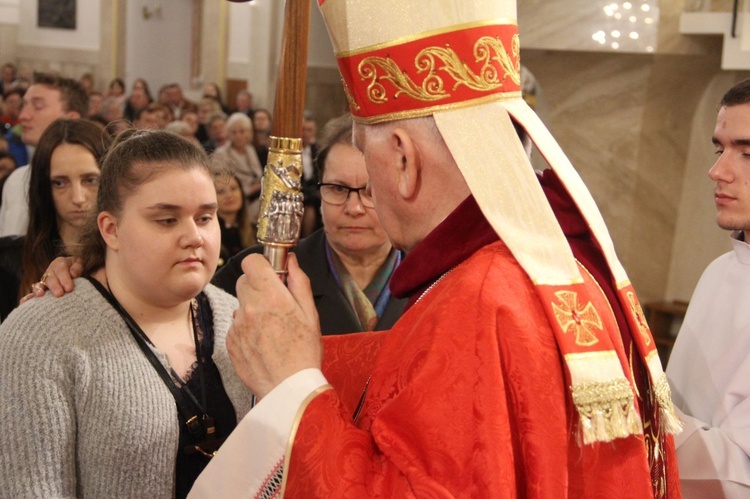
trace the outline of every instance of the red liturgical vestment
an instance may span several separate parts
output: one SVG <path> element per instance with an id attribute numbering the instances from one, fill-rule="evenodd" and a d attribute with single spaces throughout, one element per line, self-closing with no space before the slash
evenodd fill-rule
<path id="1" fill-rule="evenodd" d="M 484 222 L 472 199 L 457 209 L 463 212 L 463 226 L 474 234 L 452 251 L 456 243 L 444 239 L 439 251 L 445 251 L 440 265 L 449 266 L 424 286 L 421 278 L 436 266 L 420 258 L 419 246 L 404 261 L 392 283 L 394 294 L 415 292 L 412 305 L 391 331 L 368 338 L 366 350 L 353 347 L 362 337 L 325 338 L 324 374 L 333 387 L 312 399 L 302 415 L 292 444 L 285 488 L 286 497 L 536 497 L 540 498 L 625 497 L 654 497 L 647 447 L 643 434 L 605 443 L 583 444 L 556 340 L 532 283 L 502 242 L 477 227 Z M 667 497 L 679 497 L 672 436 L 665 439 Z M 454 225 L 454 232 L 439 229 L 422 242 L 435 246 L 437 235 L 452 240 L 462 229 Z M 625 373 L 631 373 L 620 338 L 612 338 Z M 606 309 L 609 303 L 599 290 L 597 309 Z M 480 247 L 461 262 L 467 244 Z M 455 212 L 443 224 L 455 224 Z M 587 275 L 586 285 L 599 288 Z"/>
<path id="2" fill-rule="evenodd" d="M 580 418 L 571 395 L 565 361 L 536 288 L 502 241 L 498 240 L 473 198 L 469 198 L 409 253 L 392 277 L 391 290 L 396 297 L 411 296 L 408 310 L 390 331 L 324 337 L 324 376 L 316 369 L 300 371 L 275 388 L 244 418 L 196 483 L 190 498 L 255 497 L 336 498 L 386 497 L 563 498 L 680 498 L 673 439 L 662 430 L 649 396 L 653 391 L 632 343 L 632 332 L 624 318 L 607 273 L 576 210 L 570 204 L 553 177 L 541 180 L 575 254 L 588 271 L 581 274 L 594 306 L 607 324 L 605 328 L 635 397 L 644 431 L 607 442 L 583 443 Z"/>

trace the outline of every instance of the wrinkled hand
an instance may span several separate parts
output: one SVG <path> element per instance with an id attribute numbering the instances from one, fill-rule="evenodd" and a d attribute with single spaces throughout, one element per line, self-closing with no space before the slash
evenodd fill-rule
<path id="1" fill-rule="evenodd" d="M 49 265 L 44 274 L 45 275 L 44 282 L 35 283 L 32 287 L 32 292 L 23 297 L 19 303 L 23 303 L 34 297 L 43 297 L 48 289 L 55 297 L 60 297 L 74 289 L 73 279 L 81 276 L 83 271 L 83 265 L 80 259 L 72 257 L 57 257 Z"/>
<path id="2" fill-rule="evenodd" d="M 262 255 L 254 254 L 245 258 L 242 263 L 244 274 L 237 282 L 237 295 L 241 303 L 227 337 L 227 347 L 235 370 L 242 381 L 259 399 L 263 397 L 286 378 L 305 368 L 321 368 L 323 350 L 319 321 L 308 278 L 300 268 L 294 255 L 289 254 L 288 265 L 287 289 L 281 281 L 268 262 Z"/>

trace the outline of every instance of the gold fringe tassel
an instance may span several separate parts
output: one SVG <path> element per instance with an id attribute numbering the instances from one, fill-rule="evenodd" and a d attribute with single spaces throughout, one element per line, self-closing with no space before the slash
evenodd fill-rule
<path id="1" fill-rule="evenodd" d="M 661 422 L 662 426 L 666 432 L 674 435 L 678 434 L 682 431 L 683 425 L 676 413 L 671 397 L 671 391 L 666 376 L 663 372 L 658 378 L 654 384 L 654 390 L 657 402 L 659 406 Z"/>
<path id="2" fill-rule="evenodd" d="M 579 415 L 584 445 L 596 442 L 609 442 L 617 438 L 622 438 L 643 433 L 642 424 L 634 405 L 633 393 L 629 384 L 624 378 L 601 383 L 585 383 L 571 386 L 572 397 Z"/>

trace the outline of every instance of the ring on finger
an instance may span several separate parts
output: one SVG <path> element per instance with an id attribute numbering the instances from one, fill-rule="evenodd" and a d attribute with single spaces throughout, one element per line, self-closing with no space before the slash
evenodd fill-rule
<path id="1" fill-rule="evenodd" d="M 45 272 L 42 276 L 39 282 L 42 286 L 46 287 L 46 280 L 49 276 L 49 273 L 47 273 Z"/>

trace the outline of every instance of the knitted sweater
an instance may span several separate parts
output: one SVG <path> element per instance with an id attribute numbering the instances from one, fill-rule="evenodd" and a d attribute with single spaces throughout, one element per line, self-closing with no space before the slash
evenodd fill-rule
<path id="1" fill-rule="evenodd" d="M 93 497 L 172 498 L 179 430 L 175 401 L 170 392 L 138 346 L 121 317 L 87 280 L 77 279 L 74 292 L 57 299 L 49 296 L 20 305 L 0 327 L 0 421 L 4 422 L 0 434 L 0 497 Z M 215 345 L 213 359 L 221 374 L 224 387 L 236 410 L 238 423 L 250 408 L 250 395 L 233 371 L 226 348 L 226 335 L 238 300 L 210 285 L 205 289 L 214 317 Z M 166 355 L 156 352 L 163 363 L 167 364 Z"/>

